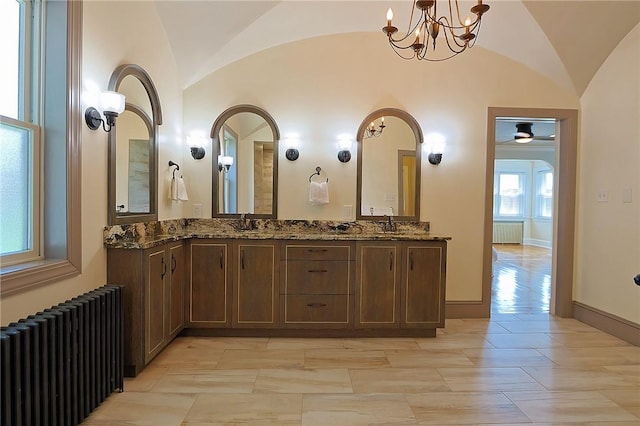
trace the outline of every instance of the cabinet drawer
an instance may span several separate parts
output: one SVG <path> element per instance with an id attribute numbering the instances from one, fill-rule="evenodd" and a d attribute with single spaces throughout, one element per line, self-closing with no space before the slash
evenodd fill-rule
<path id="1" fill-rule="evenodd" d="M 342 260 L 346 261 L 350 259 L 350 246 L 320 246 L 322 245 L 315 246 L 311 245 L 307 246 L 300 245 L 286 246 L 285 260 Z"/>
<path id="2" fill-rule="evenodd" d="M 288 295 L 284 296 L 284 324 L 349 324 L 349 295 Z"/>
<path id="3" fill-rule="evenodd" d="M 350 262 L 344 261 L 319 261 L 291 260 L 286 262 L 286 269 L 285 282 L 283 293 L 288 295 L 295 294 L 349 294 L 349 284 Z"/>

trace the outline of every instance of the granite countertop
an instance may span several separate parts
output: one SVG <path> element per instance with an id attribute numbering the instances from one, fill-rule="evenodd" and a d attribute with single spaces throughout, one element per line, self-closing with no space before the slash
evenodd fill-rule
<path id="1" fill-rule="evenodd" d="M 435 235 L 428 232 L 429 222 L 393 222 L 394 230 L 385 230 L 381 221 L 358 221 L 354 222 L 262 219 L 216 219 L 183 219 L 110 226 L 104 228 L 104 245 L 109 248 L 144 249 L 159 246 L 169 242 L 190 239 L 216 239 L 293 240 L 336 241 L 439 241 L 452 239 L 450 237 Z"/>

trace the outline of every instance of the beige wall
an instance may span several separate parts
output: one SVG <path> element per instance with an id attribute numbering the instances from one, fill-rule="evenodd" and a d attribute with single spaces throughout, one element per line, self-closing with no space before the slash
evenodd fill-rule
<path id="1" fill-rule="evenodd" d="M 640 26 L 636 26 L 612 53 L 591 82 L 581 99 L 582 108 L 579 186 L 579 228 L 577 236 L 577 276 L 574 300 L 640 324 L 640 287 L 633 284 L 633 277 L 640 272 L 640 49 Z M 632 203 L 623 203 L 623 191 L 628 188 L 632 191 Z M 599 192 L 607 192 L 608 202 L 598 202 Z"/>
<path id="2" fill-rule="evenodd" d="M 358 127 L 367 114 L 382 107 L 401 108 L 413 115 L 420 124 L 424 133 L 436 131 L 446 135 L 447 145 L 442 163 L 436 167 L 423 161 L 421 219 L 431 221 L 433 233 L 451 236 L 447 274 L 447 300 L 480 300 L 481 292 L 487 106 L 578 108 L 578 99 L 549 80 L 506 58 L 478 47 L 451 61 L 436 63 L 401 61 L 376 33 L 351 33 L 308 39 L 276 47 L 248 57 L 217 71 L 184 91 L 185 132 L 209 130 L 218 115 L 231 105 L 250 103 L 264 108 L 274 117 L 284 138 L 289 132 L 300 135 L 300 158 L 293 163 L 285 159 L 283 146 L 279 152 L 279 219 L 343 219 L 343 205 L 353 205 L 355 218 L 356 184 L 356 161 L 354 147 L 352 161 L 343 165 L 336 159 L 338 135 L 345 133 L 355 136 Z M 201 161 L 187 159 L 187 176 L 190 181 L 198 180 L 199 186 L 190 192 L 190 201 L 203 204 L 206 217 L 210 212 L 210 188 L 211 157 Z M 308 177 L 320 165 L 330 181 L 331 204 L 323 206 L 310 206 L 307 201 Z"/>
<path id="3" fill-rule="evenodd" d="M 173 58 L 153 5 L 146 2 L 118 2 L 118 13 L 113 12 L 113 2 L 84 1 L 83 13 L 82 104 L 83 109 L 89 106 L 92 87 L 106 90 L 110 76 L 115 67 L 123 63 L 135 63 L 146 69 L 156 85 L 162 104 L 164 123 L 160 126 L 159 179 L 159 215 L 161 219 L 182 217 L 182 205 L 171 205 L 167 198 L 168 159 L 172 159 L 182 165 L 184 156 L 188 149 L 182 142 L 182 91 L 177 82 L 177 74 Z M 106 251 L 103 246 L 102 228 L 107 224 L 107 134 L 102 130 L 90 131 L 82 122 L 82 274 L 72 279 L 65 280 L 30 291 L 4 297 L 1 301 L 0 320 L 3 325 L 106 283 Z"/>

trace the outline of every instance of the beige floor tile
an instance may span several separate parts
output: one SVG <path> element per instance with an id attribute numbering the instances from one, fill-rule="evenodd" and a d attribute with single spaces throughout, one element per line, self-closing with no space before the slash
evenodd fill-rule
<path id="1" fill-rule="evenodd" d="M 216 365 L 216 369 L 248 369 L 271 368 L 302 368 L 304 365 L 304 351 L 300 350 L 248 350 L 240 349 L 236 350 L 226 350 Z"/>
<path id="2" fill-rule="evenodd" d="M 535 320 L 524 321 L 514 318 L 511 320 L 500 320 L 496 322 L 504 328 L 513 333 L 569 333 L 592 332 L 597 331 L 597 329 L 573 319 L 567 319 L 551 318 L 547 320 Z"/>
<path id="3" fill-rule="evenodd" d="M 640 418 L 640 386 L 632 389 L 603 390 L 599 390 L 600 393 L 637 417 Z"/>
<path id="4" fill-rule="evenodd" d="M 402 395 L 392 394 L 373 394 L 369 395 L 304 395 L 303 402 L 302 426 L 330 426 L 334 425 L 347 426 L 382 424 L 405 425 L 413 425 L 417 424 L 410 406 Z"/>
<path id="5" fill-rule="evenodd" d="M 87 420 L 86 423 L 103 424 L 116 424 L 123 425 L 132 424 L 144 426 L 165 425 L 180 425 L 182 421 L 193 404 L 195 399 L 193 395 L 170 394 L 141 392 L 126 392 L 111 395 L 102 405 L 97 408 Z"/>
<path id="6" fill-rule="evenodd" d="M 504 349 L 522 349 L 527 348 L 534 349 L 549 348 L 562 345 L 559 343 L 554 341 L 549 334 L 541 333 L 510 333 L 508 334 L 491 334 L 486 336 L 486 338 L 494 347 Z"/>
<path id="7" fill-rule="evenodd" d="M 627 411 L 600 393 L 593 391 L 579 391 L 577 392 L 507 392 L 506 396 L 511 400 L 534 422 L 597 422 L 640 421 L 638 417 Z"/>
<path id="8" fill-rule="evenodd" d="M 562 346 L 567 348 L 580 347 L 584 348 L 589 347 L 603 347 L 626 346 L 632 346 L 629 343 L 615 337 L 602 332 L 597 331 L 595 332 L 573 333 L 566 333 L 554 334 L 551 336 L 554 341 L 559 342 Z"/>
<path id="9" fill-rule="evenodd" d="M 390 366 L 384 351 L 378 350 L 329 349 L 318 349 L 316 350 L 306 350 L 304 353 L 304 367 L 313 369 L 328 368 L 373 368 L 371 367 L 384 368 Z"/>
<path id="10" fill-rule="evenodd" d="M 484 348 L 482 349 L 464 349 L 463 352 L 476 366 L 485 367 L 518 367 L 523 365 L 532 366 L 551 366 L 555 365 L 551 360 L 534 349 L 506 349 Z"/>
<path id="11" fill-rule="evenodd" d="M 546 388 L 553 391 L 570 391 L 589 390 L 612 389 L 637 389 L 640 395 L 640 378 L 624 374 L 622 374 L 596 367 L 571 368 L 565 367 L 544 367 L 530 366 L 523 369 Z"/>
<path id="12" fill-rule="evenodd" d="M 152 392 L 193 393 L 227 393 L 231 394 L 240 393 L 251 393 L 259 370 L 197 370 L 192 374 L 175 374 L 167 375 L 159 380 L 152 388 Z"/>
<path id="13" fill-rule="evenodd" d="M 345 348 L 350 349 L 372 350 L 415 349 L 420 349 L 415 338 L 349 338 L 344 340 Z"/>
<path id="14" fill-rule="evenodd" d="M 352 393 L 353 391 L 349 374 L 348 369 L 260 369 L 255 383 L 254 392 L 296 393 L 294 394 L 315 393 Z"/>
<path id="15" fill-rule="evenodd" d="M 457 392 L 465 392 L 524 391 L 545 390 L 543 386 L 536 381 L 523 370 L 520 368 L 485 368 L 475 367 L 473 368 L 438 368 L 437 370 L 451 389 Z"/>
<path id="16" fill-rule="evenodd" d="M 390 368 L 386 369 L 353 369 L 349 371 L 354 392 L 359 394 L 364 393 L 418 393 L 442 391 L 446 392 L 451 390 L 436 369 L 400 368 Z"/>
<path id="17" fill-rule="evenodd" d="M 493 346 L 486 340 L 484 335 L 480 335 L 467 333 L 463 333 L 459 334 L 443 334 L 436 337 L 438 338 L 421 338 L 416 340 L 420 348 L 429 350 L 438 349 L 444 350 L 451 349 L 489 348 L 493 348 Z"/>
<path id="18" fill-rule="evenodd" d="M 301 424 L 302 395 L 272 394 L 253 394 L 247 395 L 239 394 L 237 395 L 198 395 L 193 406 L 185 418 L 184 425 L 210 424 L 241 424 L 290 425 Z"/>
<path id="19" fill-rule="evenodd" d="M 133 391 L 134 392 L 141 392 L 150 391 L 155 383 L 156 383 L 164 376 L 168 374 L 169 368 L 167 367 L 155 367 L 151 364 L 134 378 L 125 378 L 124 387 L 125 392 Z"/>
<path id="20" fill-rule="evenodd" d="M 620 347 L 592 348 L 570 348 L 560 347 L 541 349 L 539 351 L 560 366 L 574 367 L 579 366 L 597 366 L 634 365 L 640 365 L 640 347 L 630 346 L 618 346 Z"/>
<path id="21" fill-rule="evenodd" d="M 443 331 L 446 334 L 470 333 L 481 334 L 504 334 L 509 332 L 498 324 L 487 319 L 447 319 Z"/>
<path id="22" fill-rule="evenodd" d="M 388 361 L 393 368 L 424 368 L 447 367 L 454 367 L 473 366 L 473 364 L 461 351 L 451 350 L 428 350 L 412 350 L 390 351 L 385 351 Z"/>
<path id="23" fill-rule="evenodd" d="M 492 423 L 505 424 L 527 423 L 529 419 L 507 398 L 501 393 L 485 392 L 481 393 L 469 392 L 435 392 L 420 394 L 407 394 L 406 397 L 420 425 L 421 424 L 452 425 Z"/>
<path id="24" fill-rule="evenodd" d="M 331 338 L 270 338 L 266 348 L 270 350 L 283 349 L 291 350 L 298 349 L 327 349 L 331 348 L 336 349 L 340 349 L 344 348 L 344 339 L 338 338 L 339 339 Z"/>

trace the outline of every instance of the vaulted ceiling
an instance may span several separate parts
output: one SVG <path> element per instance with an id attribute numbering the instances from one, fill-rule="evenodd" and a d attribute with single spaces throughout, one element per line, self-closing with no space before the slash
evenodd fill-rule
<path id="1" fill-rule="evenodd" d="M 387 0 L 383 1 L 361 0 L 338 1 L 334 0 L 233 1 L 203 0 L 155 0 L 156 9 L 163 24 L 179 70 L 183 87 L 188 87 L 221 67 L 254 53 L 289 42 L 324 35 L 354 32 L 371 32 L 380 34 L 381 43 L 385 43 L 381 28 L 385 23 L 386 8 L 393 6 L 395 16 L 394 22 L 408 22 L 412 0 Z M 580 96 L 599 68 L 614 48 L 640 21 L 640 0 L 609 0 L 603 1 L 575 0 L 485 0 L 492 8 L 483 18 L 482 32 L 476 45 L 496 52 L 523 64 L 553 80 L 560 86 Z M 461 8 L 468 9 L 474 2 L 461 1 Z"/>

